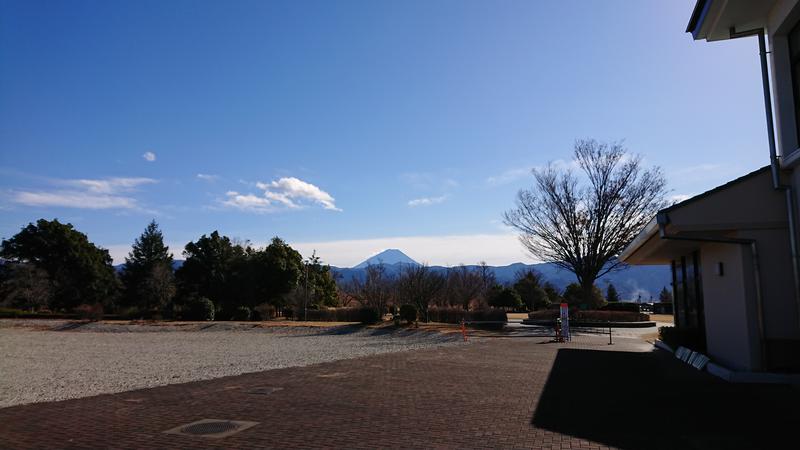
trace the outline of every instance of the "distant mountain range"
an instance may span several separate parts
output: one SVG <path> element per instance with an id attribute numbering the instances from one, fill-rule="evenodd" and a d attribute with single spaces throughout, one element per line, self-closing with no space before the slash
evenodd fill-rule
<path id="1" fill-rule="evenodd" d="M 635 301 L 640 298 L 644 301 L 657 300 L 659 292 L 665 287 L 670 290 L 671 275 L 669 266 L 630 266 L 622 270 L 607 275 L 599 279 L 596 284 L 604 292 L 610 282 L 614 285 L 624 301 Z M 513 282 L 517 273 L 523 270 L 534 269 L 543 275 L 544 279 L 552 283 L 558 288 L 563 290 L 568 284 L 575 282 L 574 274 L 551 263 L 528 264 L 520 263 L 516 263 L 505 266 L 489 266 L 500 284 L 508 284 Z M 389 249 L 369 258 L 363 262 L 351 268 L 344 268 L 332 267 L 333 272 L 343 280 L 349 280 L 353 278 L 363 279 L 368 264 L 383 264 L 388 274 L 396 276 L 408 265 L 420 265 L 398 249 Z M 431 266 L 431 270 L 444 272 L 449 268 L 440 266 Z M 477 265 L 470 265 L 466 266 L 474 269 Z"/>
<path id="2" fill-rule="evenodd" d="M 669 266 L 630 266 L 625 269 L 602 277 L 596 283 L 599 288 L 605 292 L 608 284 L 612 282 L 624 301 L 636 301 L 641 296 L 641 301 L 657 300 L 659 292 L 665 287 L 670 290 L 671 275 Z M 360 279 L 364 278 L 368 265 L 384 264 L 389 275 L 398 276 L 407 265 L 421 265 L 398 249 L 389 249 L 373 256 L 351 268 L 330 267 L 339 280 L 348 281 L 353 278 Z M 510 265 L 489 267 L 494 274 L 498 282 L 502 284 L 509 284 L 513 282 L 517 273 L 522 270 L 533 269 L 542 274 L 544 278 L 562 290 L 569 284 L 575 282 L 575 275 L 551 263 L 528 264 L 520 263 L 515 263 Z M 448 268 L 441 266 L 430 266 L 433 271 L 445 272 Z M 172 267 L 176 270 L 183 265 L 183 260 L 175 260 Z M 114 266 L 117 271 L 121 271 L 124 264 Z M 476 268 L 478 265 L 469 265 L 468 268 Z"/>
<path id="3" fill-rule="evenodd" d="M 172 269 L 175 270 L 179 269 L 183 264 L 185 260 L 173 260 L 172 265 Z M 123 271 L 126 264 L 122 263 L 124 264 L 118 264 L 113 266 L 116 272 L 119 273 Z"/>

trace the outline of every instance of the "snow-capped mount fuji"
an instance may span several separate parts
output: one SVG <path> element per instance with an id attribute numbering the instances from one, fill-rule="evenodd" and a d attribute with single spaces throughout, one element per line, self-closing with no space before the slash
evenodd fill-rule
<path id="1" fill-rule="evenodd" d="M 387 249 L 367 259 L 361 263 L 353 267 L 353 269 L 363 269 L 370 265 L 393 265 L 397 264 L 420 265 L 420 264 L 409 257 L 401 251 L 397 249 Z"/>
<path id="2" fill-rule="evenodd" d="M 597 285 L 604 293 L 609 283 L 613 283 L 621 297 L 626 301 L 648 301 L 657 300 L 661 288 L 669 288 L 671 280 L 670 268 L 666 266 L 630 266 L 626 269 L 608 274 L 597 280 Z M 368 265 L 384 265 L 388 277 L 399 277 L 407 267 L 421 265 L 397 249 L 388 249 L 367 259 L 363 262 L 351 268 L 330 267 L 337 278 L 343 281 L 354 279 L 365 280 Z M 513 283 L 518 272 L 523 270 L 534 269 L 543 275 L 544 279 L 555 285 L 558 289 L 562 290 L 570 283 L 575 282 L 575 276 L 571 273 L 552 263 L 544 263 L 532 264 L 515 263 L 505 266 L 489 266 L 488 268 L 494 275 L 498 283 L 507 285 Z M 441 266 L 430 266 L 431 271 L 446 274 L 450 268 Z M 477 270 L 478 266 L 474 265 L 466 265 L 470 270 Z"/>

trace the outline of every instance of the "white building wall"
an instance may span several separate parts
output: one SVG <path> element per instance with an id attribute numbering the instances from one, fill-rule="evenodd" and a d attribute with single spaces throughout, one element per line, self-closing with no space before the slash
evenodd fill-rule
<path id="1" fill-rule="evenodd" d="M 753 276 L 746 270 L 744 259 L 750 255 L 744 254 L 750 250 L 743 245 L 718 244 L 708 244 L 702 246 L 700 253 L 704 300 L 707 352 L 712 359 L 733 370 L 752 371 L 758 370 L 760 365 L 760 353 L 757 324 L 751 319 L 756 317 L 754 309 L 754 289 L 748 285 Z M 716 267 L 718 263 L 723 263 L 723 276 L 716 275 Z"/>

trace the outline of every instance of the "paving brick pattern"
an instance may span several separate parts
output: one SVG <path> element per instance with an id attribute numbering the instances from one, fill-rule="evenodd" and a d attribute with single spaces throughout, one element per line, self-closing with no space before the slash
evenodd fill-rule
<path id="1" fill-rule="evenodd" d="M 585 351 L 600 358 L 592 367 L 564 367 L 565 372 L 589 380 L 592 370 L 603 370 L 603 355 L 638 355 L 660 361 L 649 368 L 668 367 L 685 379 L 721 385 L 703 374 L 696 374 L 673 359 L 652 352 L 636 353 L 651 348 L 639 341 L 620 341 L 609 347 L 602 338 L 586 338 L 570 344 L 548 344 L 544 338 L 484 338 L 461 346 L 380 355 L 297 368 L 290 368 L 109 395 L 0 409 L 0 448 L 442 448 L 499 448 L 598 449 L 626 443 L 604 433 L 596 433 L 590 423 L 563 432 L 558 426 L 563 417 L 585 418 L 569 408 L 596 408 L 593 414 L 604 415 L 604 405 L 582 405 L 565 390 L 562 398 L 548 379 L 560 352 L 569 350 L 579 357 Z M 224 419 L 259 422 L 256 426 L 218 440 L 162 433 L 171 428 L 202 419 Z M 617 409 L 637 414 L 637 404 L 624 404 Z M 659 373 L 632 373 L 631 377 L 660 377 Z M 669 442 L 653 440 L 671 445 L 701 442 L 686 440 Z M 653 436 L 658 440 L 676 433 L 670 430 Z M 543 401 L 549 402 L 546 408 L 538 408 Z M 797 396 L 785 399 L 796 404 Z M 573 357 L 570 364 L 581 364 Z"/>

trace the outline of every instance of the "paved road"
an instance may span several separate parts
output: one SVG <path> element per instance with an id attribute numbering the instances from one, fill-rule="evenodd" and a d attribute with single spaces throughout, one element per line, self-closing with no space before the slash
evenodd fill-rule
<path id="1" fill-rule="evenodd" d="M 5 448 L 373 448 L 378 447 L 435 448 L 759 448 L 794 437 L 794 429 L 800 421 L 796 405 L 800 403 L 798 392 L 785 387 L 730 385 L 686 366 L 664 352 L 654 351 L 640 340 L 621 339 L 612 347 L 602 338 L 589 336 L 571 344 L 550 344 L 545 337 L 474 338 L 471 344 L 374 356 L 65 401 L 0 408 L 0 447 Z M 221 439 L 165 434 L 166 430 L 201 419 L 225 419 L 256 422 L 255 426 Z"/>

